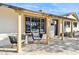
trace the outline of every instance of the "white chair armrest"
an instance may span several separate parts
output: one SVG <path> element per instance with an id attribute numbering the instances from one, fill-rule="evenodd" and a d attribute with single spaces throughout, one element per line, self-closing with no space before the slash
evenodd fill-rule
<path id="1" fill-rule="evenodd" d="M 46 39 L 46 34 L 43 34 L 42 39 Z"/>

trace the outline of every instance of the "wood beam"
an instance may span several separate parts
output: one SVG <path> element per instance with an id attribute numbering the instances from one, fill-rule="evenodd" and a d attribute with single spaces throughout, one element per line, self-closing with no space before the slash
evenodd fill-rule
<path id="1" fill-rule="evenodd" d="M 68 21 L 73 20 L 74 21 L 76 19 L 73 19 L 65 17 L 57 16 L 55 15 L 53 15 L 51 16 L 50 17 L 57 19 L 61 18 L 59 19 L 70 20 Z"/>
<path id="2" fill-rule="evenodd" d="M 69 22 L 72 20 L 63 20 Z"/>
<path id="3" fill-rule="evenodd" d="M 49 17 L 46 17 L 46 42 L 44 43 L 48 44 L 49 42 L 49 30 L 50 26 L 49 28 L 50 22 L 48 21 L 50 21 Z"/>
<path id="4" fill-rule="evenodd" d="M 58 35 L 60 38 L 60 18 L 58 21 Z"/>
<path id="5" fill-rule="evenodd" d="M 72 19 L 70 25 L 71 23 L 71 37 L 73 37 L 73 22 Z"/>
<path id="6" fill-rule="evenodd" d="M 47 17 L 41 14 L 38 14 L 26 12 L 22 12 L 24 15 L 32 17 L 44 18 Z"/>
<path id="7" fill-rule="evenodd" d="M 21 13 L 18 13 L 18 34 L 17 38 L 18 36 L 17 40 L 18 38 L 17 43 L 17 51 L 18 53 L 22 51 L 21 38 L 21 33 L 22 35 L 21 28 L 21 23 L 22 17 Z"/>
<path id="8" fill-rule="evenodd" d="M 45 15 L 38 13 L 31 12 L 25 11 L 25 12 L 22 10 L 14 9 L 14 10 L 16 13 L 19 12 L 23 13 L 25 17 L 26 16 L 34 17 L 41 18 L 46 18 L 46 15 Z"/>
<path id="9" fill-rule="evenodd" d="M 26 31 L 26 21 L 25 17 L 27 16 L 23 15 L 24 25 L 24 34 Z"/>
<path id="10" fill-rule="evenodd" d="M 62 36 L 61 40 L 65 39 L 64 38 L 64 20 L 62 20 Z"/>

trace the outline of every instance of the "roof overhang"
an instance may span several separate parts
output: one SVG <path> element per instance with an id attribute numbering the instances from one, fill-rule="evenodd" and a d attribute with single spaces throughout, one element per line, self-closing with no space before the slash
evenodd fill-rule
<path id="1" fill-rule="evenodd" d="M 48 17 L 46 16 L 53 18 L 59 19 L 60 17 L 60 19 L 69 20 L 76 20 L 74 19 L 65 17 L 52 14 L 48 13 L 43 13 L 39 12 L 26 9 L 19 7 L 14 6 L 6 4 L 0 3 L 0 6 L 4 6 L 15 10 L 19 10 L 25 15 L 30 16 L 43 17 Z"/>

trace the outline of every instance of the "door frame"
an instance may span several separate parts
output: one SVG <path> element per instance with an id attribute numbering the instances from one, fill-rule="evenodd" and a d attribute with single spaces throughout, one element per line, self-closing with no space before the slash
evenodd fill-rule
<path id="1" fill-rule="evenodd" d="M 59 31 L 58 26 L 59 26 L 58 22 L 59 20 L 58 19 L 54 19 L 54 21 L 55 23 L 56 21 L 56 25 L 54 22 L 54 31 L 54 36 L 58 36 L 59 34 L 58 29 Z"/>

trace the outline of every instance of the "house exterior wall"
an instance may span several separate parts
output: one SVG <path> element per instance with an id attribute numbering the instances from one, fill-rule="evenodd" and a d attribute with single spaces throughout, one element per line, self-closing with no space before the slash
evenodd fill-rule
<path id="1" fill-rule="evenodd" d="M 0 33 L 17 33 L 17 23 L 18 17 L 14 10 L 4 7 L 0 7 Z"/>
<path id="2" fill-rule="evenodd" d="M 49 35 L 52 39 L 54 37 L 54 33 L 55 29 L 54 31 L 54 25 L 51 25 L 52 22 L 53 24 L 53 20 L 51 18 L 49 22 L 50 22 L 50 24 Z"/>
<path id="3" fill-rule="evenodd" d="M 0 33 L 17 33 L 17 31 L 18 25 L 17 27 L 18 19 L 18 14 L 12 9 L 4 7 L 0 7 Z M 22 16 L 22 32 L 24 32 L 24 19 L 25 21 L 23 14 Z"/>
<path id="4" fill-rule="evenodd" d="M 78 31 L 79 27 L 78 29 L 79 25 L 78 27 L 79 23 L 78 21 L 77 23 L 77 27 L 74 27 L 74 24 L 73 26 L 73 31 L 76 31 L 74 32 Z"/>
<path id="5" fill-rule="evenodd" d="M 10 43 L 8 36 L 9 35 L 13 34 L 14 32 L 14 34 L 17 33 L 18 26 L 17 22 L 18 24 L 18 13 L 17 13 L 12 9 L 4 7 L 0 7 L 0 46 L 11 44 Z M 51 25 L 52 21 L 52 19 L 50 19 L 49 24 L 50 26 L 49 31 L 49 35 L 52 39 L 54 37 L 55 33 L 55 29 L 54 25 Z M 25 31 L 25 21 L 23 13 L 22 16 L 22 26 L 21 24 L 22 29 L 22 33 L 26 32 Z M 71 30 L 71 24 L 70 27 L 64 27 L 64 32 L 70 32 Z M 62 20 L 60 20 L 60 33 L 62 33 Z M 78 27 L 79 23 L 78 21 L 77 28 L 74 27 L 73 29 L 74 31 L 78 31 L 79 29 L 79 25 Z M 70 16 L 69 15 L 69 17 L 70 17 Z M 59 29 L 58 28 L 58 30 L 59 30 Z M 45 37 L 46 37 L 46 36 L 45 35 Z M 3 44 L 3 42 L 4 42 L 4 43 Z"/>
<path id="6" fill-rule="evenodd" d="M 70 22 L 70 27 L 66 26 L 64 26 L 65 31 L 63 32 L 71 32 L 71 21 L 67 21 Z M 67 22 L 66 20 L 65 22 Z M 67 24 L 66 23 L 66 25 L 67 25 Z"/>
<path id="7" fill-rule="evenodd" d="M 77 23 L 77 27 L 74 27 L 74 25 L 72 25 L 73 29 L 72 29 L 74 33 L 75 30 L 75 32 L 78 31 L 79 31 L 79 25 L 78 27 L 79 23 L 78 21 Z M 65 27 L 65 32 L 71 32 L 71 24 L 70 27 Z"/>
<path id="8" fill-rule="evenodd" d="M 79 23 L 79 20 L 78 22 L 76 17 L 75 17 L 71 14 L 67 16 L 63 16 L 66 17 L 71 18 L 76 20 L 77 22 L 77 27 L 74 27 L 73 25 L 73 31 L 79 31 L 79 25 L 78 27 Z M 65 32 L 70 32 L 71 30 L 71 24 L 70 27 L 65 27 Z"/>
<path id="9" fill-rule="evenodd" d="M 79 31 L 79 19 L 77 22 L 77 28 L 75 29 L 74 27 L 74 30 Z"/>
<path id="10" fill-rule="evenodd" d="M 18 23 L 18 14 L 12 9 L 4 7 L 0 7 L 0 46 L 7 45 L 11 44 L 10 43 L 8 36 L 9 35 L 11 35 L 12 33 L 12 35 L 16 33 L 17 33 Z M 23 18 L 22 22 L 22 32 L 24 32 L 24 22 L 23 24 L 24 20 L 23 17 L 24 18 L 22 14 L 22 20 Z"/>
<path id="11" fill-rule="evenodd" d="M 78 31 L 79 31 L 79 25 L 78 27 L 79 23 L 78 21 L 77 23 L 77 27 L 74 27 L 74 25 L 72 25 L 73 29 L 72 29 L 74 33 L 75 30 L 75 32 Z M 65 27 L 65 32 L 71 32 L 71 24 L 70 27 Z"/>
<path id="12" fill-rule="evenodd" d="M 71 32 L 71 24 L 70 22 L 70 27 L 68 27 L 64 26 L 64 32 Z M 73 27 L 73 26 L 72 24 L 73 30 L 74 31 L 78 31 L 78 29 L 79 25 L 78 27 L 79 21 L 77 24 L 77 27 Z M 60 33 L 62 33 L 62 23 L 60 23 Z"/>
<path id="13" fill-rule="evenodd" d="M 60 20 L 60 33 L 62 33 L 62 20 Z"/>

